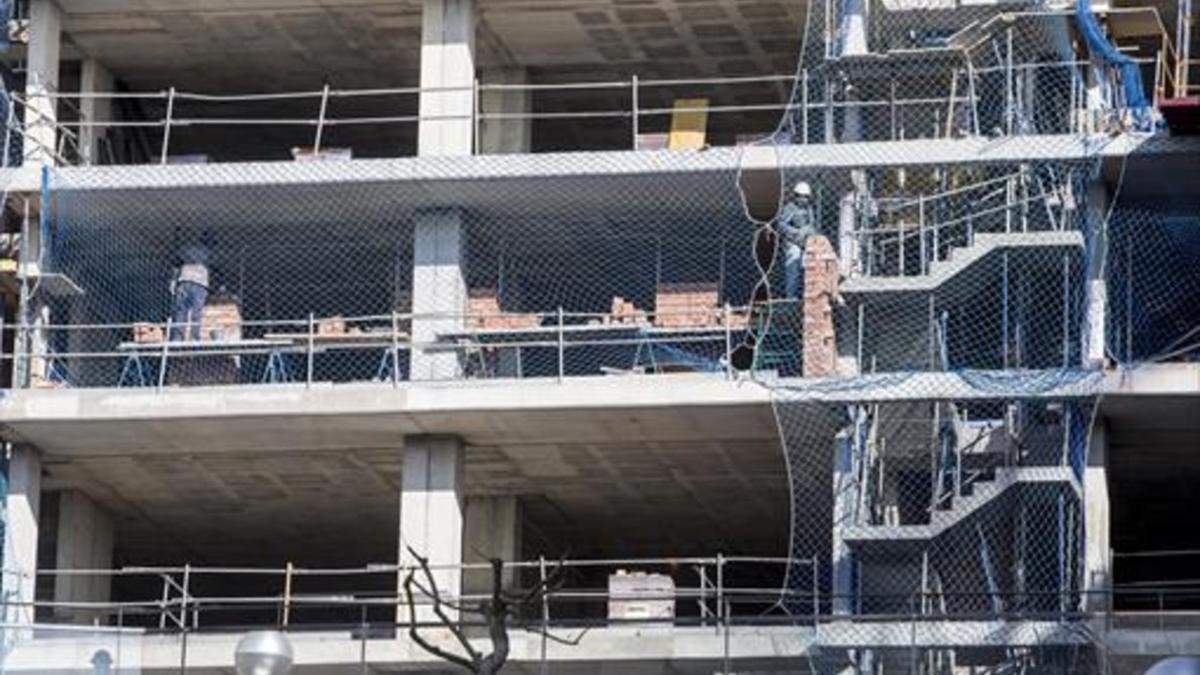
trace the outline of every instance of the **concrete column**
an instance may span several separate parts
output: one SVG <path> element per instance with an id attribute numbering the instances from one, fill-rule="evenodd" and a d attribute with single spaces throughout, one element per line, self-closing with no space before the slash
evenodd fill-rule
<path id="1" fill-rule="evenodd" d="M 113 526 L 111 517 L 85 494 L 77 491 L 67 491 L 59 494 L 58 521 L 56 545 L 56 569 L 106 570 L 112 568 Z M 54 601 L 66 603 L 89 603 L 110 601 L 111 577 L 99 575 L 78 576 L 60 575 L 54 581 Z M 90 624 L 101 615 L 95 611 L 61 608 L 55 612 L 58 617 L 78 623 Z"/>
<path id="2" fill-rule="evenodd" d="M 531 118 L 516 118 L 490 119 L 486 115 L 495 114 L 525 115 L 532 112 L 532 92 L 524 89 L 484 89 L 480 93 L 480 134 L 479 149 L 481 154 L 509 154 L 530 152 L 531 146 Z M 523 69 L 508 69 L 486 73 L 481 79 L 484 84 L 507 85 L 524 85 L 528 83 L 527 72 Z"/>
<path id="3" fill-rule="evenodd" d="M 1085 592 L 1102 592 L 1110 590 L 1112 582 L 1111 571 L 1110 516 L 1107 470 L 1108 449 L 1106 424 L 1102 418 L 1098 418 L 1092 428 L 1089 441 L 1083 488 L 1085 503 L 1085 567 L 1084 588 Z M 1095 611 L 1102 611 L 1109 608 L 1109 597 L 1089 594 L 1085 601 L 1085 608 Z"/>
<path id="4" fill-rule="evenodd" d="M 27 68 L 24 153 L 25 164 L 53 164 L 57 148 L 56 120 L 56 100 L 48 95 L 58 91 L 61 44 L 61 12 L 54 0 L 30 0 L 30 34 L 27 58 Z"/>
<path id="5" fill-rule="evenodd" d="M 115 91 L 114 78 L 104 66 L 94 59 L 85 59 L 82 64 L 80 88 L 81 93 L 106 93 Z M 81 126 L 79 144 L 82 159 L 85 164 L 100 164 L 103 158 L 102 147 L 109 130 L 103 127 Z M 85 97 L 80 99 L 79 105 L 82 119 L 91 123 L 109 121 L 113 119 L 113 98 L 89 98 Z"/>
<path id="6" fill-rule="evenodd" d="M 466 500 L 464 535 L 464 563 L 485 563 L 494 557 L 509 562 L 521 561 L 521 512 L 517 497 L 510 496 L 485 496 L 471 497 Z M 463 594 L 489 594 L 492 590 L 491 570 L 472 570 L 464 574 L 463 585 Z M 513 570 L 504 575 L 504 587 L 512 587 L 517 579 Z"/>
<path id="7" fill-rule="evenodd" d="M 418 155 L 468 155 L 472 153 L 474 94 L 475 0 L 423 0 L 422 37 L 420 72 L 420 87 L 424 90 L 420 96 L 419 112 L 422 119 L 419 123 Z"/>
<path id="8" fill-rule="evenodd" d="M 409 552 L 409 546 L 418 554 L 429 559 L 439 593 L 445 598 L 453 600 L 461 593 L 461 572 L 457 569 L 436 569 L 437 565 L 459 565 L 463 558 L 463 514 L 462 477 L 464 465 L 464 448 L 460 438 L 449 436 L 431 436 L 419 435 L 406 437 L 405 442 L 400 511 L 400 561 L 402 566 L 414 562 Z"/>
<path id="9" fill-rule="evenodd" d="M 4 621 L 9 624 L 30 625 L 34 623 L 35 613 L 32 604 L 35 598 L 41 483 L 41 462 L 37 451 L 31 448 L 13 446 L 8 464 L 8 489 L 6 497 L 6 529 L 4 534 L 3 589 L 6 602 L 13 603 L 6 606 Z"/>
<path id="10" fill-rule="evenodd" d="M 854 462 L 856 440 L 864 411 L 860 406 L 852 406 L 849 411 L 854 418 L 850 424 L 835 436 L 833 472 L 833 495 L 834 499 L 832 531 L 832 577 L 831 591 L 833 595 L 832 607 L 834 614 L 848 614 L 853 612 L 854 578 L 854 561 L 852 551 L 841 535 L 843 528 L 854 525 L 854 507 L 856 500 Z"/>
<path id="11" fill-rule="evenodd" d="M 412 331 L 414 343 L 410 361 L 410 380 L 432 380 L 453 379 L 460 374 L 460 355 L 454 351 L 434 351 L 431 347 L 440 334 L 461 330 L 465 324 L 462 315 L 466 307 L 466 283 L 464 257 L 465 230 L 462 211 L 455 209 L 436 209 L 417 214 L 414 229 L 414 254 L 412 300 Z"/>
<path id="12" fill-rule="evenodd" d="M 1100 367 L 1105 363 L 1107 343 L 1106 333 L 1108 300 L 1105 273 L 1109 236 L 1107 219 L 1109 212 L 1110 199 L 1107 188 L 1102 177 L 1096 177 L 1090 181 L 1087 188 L 1085 217 L 1088 226 L 1085 235 L 1090 239 L 1085 262 L 1087 270 L 1087 285 L 1085 289 L 1085 303 L 1086 321 L 1085 325 L 1083 366 Z M 1122 359 L 1126 354 L 1119 354 Z"/>

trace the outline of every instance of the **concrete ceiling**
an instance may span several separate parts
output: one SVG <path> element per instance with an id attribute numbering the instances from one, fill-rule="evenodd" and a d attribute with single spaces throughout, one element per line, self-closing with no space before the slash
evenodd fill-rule
<path id="1" fill-rule="evenodd" d="M 102 61 L 122 79 L 136 87 L 176 86 L 205 91 L 317 88 L 326 80 L 339 87 L 380 87 L 415 83 L 419 65 L 421 5 L 417 0 L 261 0 L 250 3 L 216 0 L 182 4 L 165 0 L 61 0 L 66 34 L 81 52 Z M 480 1 L 476 59 L 480 68 L 521 67 L 544 73 L 584 71 L 627 74 L 638 70 L 646 77 L 792 71 L 797 53 L 803 5 L 775 0 L 690 0 L 536 1 L 484 0 Z"/>
<path id="2" fill-rule="evenodd" d="M 399 448 L 361 448 L 353 450 L 46 458 L 47 489 L 73 488 L 87 493 L 116 517 L 118 557 L 125 564 L 182 562 L 278 564 L 290 559 L 312 565 L 358 565 L 395 560 L 402 453 Z M 718 441 L 517 444 L 468 447 L 465 482 L 467 494 L 518 494 L 525 512 L 527 552 L 553 555 L 567 548 L 575 555 L 676 555 L 724 552 L 778 553 L 786 546 L 787 488 L 781 450 L 773 438 L 749 438 Z"/>

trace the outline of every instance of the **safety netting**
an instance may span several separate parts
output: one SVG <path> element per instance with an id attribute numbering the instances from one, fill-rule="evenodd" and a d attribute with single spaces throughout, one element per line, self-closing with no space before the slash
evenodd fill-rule
<path id="1" fill-rule="evenodd" d="M 1104 650 L 1090 622 L 1097 592 L 1086 565 L 1086 479 L 1091 429 L 1108 367 L 1197 358 L 1200 226 L 1194 213 L 1123 196 L 1125 148 L 1161 131 L 1150 102 L 1159 83 L 1158 38 L 1099 24 L 1089 6 L 917 0 L 811 2 L 790 107 L 775 133 L 743 148 L 575 157 L 405 160 L 51 171 L 41 216 L 42 258 L 22 324 L 30 386 L 112 387 L 596 377 L 688 371 L 770 387 L 791 489 L 790 566 L 776 611 L 813 633 L 812 669 L 836 672 L 1096 672 Z"/>

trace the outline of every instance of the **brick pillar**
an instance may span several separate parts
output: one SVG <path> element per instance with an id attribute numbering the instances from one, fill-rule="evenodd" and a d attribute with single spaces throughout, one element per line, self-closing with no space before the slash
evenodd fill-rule
<path id="1" fill-rule="evenodd" d="M 803 256 L 804 276 L 803 305 L 803 376 L 808 377 L 828 377 L 836 374 L 837 352 L 832 304 L 838 292 L 839 272 L 837 255 L 828 239 L 819 234 L 807 238 Z"/>

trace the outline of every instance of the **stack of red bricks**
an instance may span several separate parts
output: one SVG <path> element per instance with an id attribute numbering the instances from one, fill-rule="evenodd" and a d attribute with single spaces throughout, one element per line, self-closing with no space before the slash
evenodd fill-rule
<path id="1" fill-rule="evenodd" d="M 495 289 L 491 288 L 472 289 L 468 292 L 466 325 L 467 329 L 487 329 L 510 330 L 534 327 L 541 324 L 541 317 L 536 314 L 508 313 L 502 312 Z"/>
<path id="2" fill-rule="evenodd" d="M 339 335 L 343 335 L 347 334 L 347 324 L 343 317 L 336 316 L 319 320 L 317 327 L 317 334 L 325 336 Z"/>
<path id="3" fill-rule="evenodd" d="M 803 319 L 803 376 L 808 377 L 828 377 L 836 374 L 837 352 L 833 310 L 833 301 L 838 295 L 839 276 L 837 255 L 827 237 L 818 235 L 807 238 L 803 259 L 804 273 Z"/>
<path id="4" fill-rule="evenodd" d="M 211 301 L 205 306 L 202 314 L 200 339 L 218 341 L 240 340 L 242 319 L 240 308 L 237 302 L 230 300 Z"/>
<path id="5" fill-rule="evenodd" d="M 164 331 L 162 325 L 146 322 L 134 323 L 133 330 L 133 334 L 134 342 L 145 344 L 148 343 L 161 343 L 164 339 Z"/>
<path id="6" fill-rule="evenodd" d="M 660 327 L 700 327 L 717 325 L 720 316 L 717 285 L 713 283 L 672 283 L 659 285 L 656 296 L 655 324 Z"/>
<path id="7" fill-rule="evenodd" d="M 623 324 L 645 324 L 647 321 L 647 314 L 644 310 L 638 309 L 634 303 L 620 296 L 614 296 L 612 302 L 610 315 L 612 323 Z"/>

